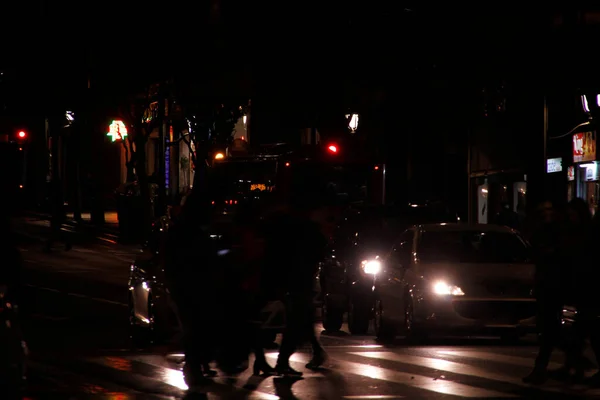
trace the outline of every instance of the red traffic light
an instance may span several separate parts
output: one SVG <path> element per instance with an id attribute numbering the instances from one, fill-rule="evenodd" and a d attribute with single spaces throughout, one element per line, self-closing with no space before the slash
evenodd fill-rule
<path id="1" fill-rule="evenodd" d="M 24 139 L 27 135 L 25 131 L 19 131 L 18 134 L 17 134 L 19 138 Z"/>
<path id="2" fill-rule="evenodd" d="M 337 153 L 338 149 L 337 150 L 337 146 L 333 145 L 329 145 L 331 146 L 328 146 L 328 150 L 332 153 Z"/>

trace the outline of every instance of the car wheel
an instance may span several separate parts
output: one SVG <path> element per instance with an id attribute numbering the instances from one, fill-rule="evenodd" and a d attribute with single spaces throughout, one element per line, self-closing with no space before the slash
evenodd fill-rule
<path id="1" fill-rule="evenodd" d="M 343 312 L 331 304 L 331 300 L 326 296 L 323 303 L 322 310 L 323 328 L 324 326 L 325 331 L 332 332 L 338 331 L 341 329 L 343 322 Z"/>
<path id="2" fill-rule="evenodd" d="M 396 333 L 393 327 L 385 318 L 383 304 L 380 299 L 376 299 L 374 307 L 375 311 L 374 316 L 374 328 L 377 339 L 383 341 L 387 341 L 392 340 L 396 337 Z"/>
<path id="3" fill-rule="evenodd" d="M 349 329 L 351 334 L 358 335 L 365 335 L 368 331 L 370 319 L 371 309 L 363 303 L 359 303 L 351 299 L 349 303 L 348 314 L 348 323 Z"/>
<path id="4" fill-rule="evenodd" d="M 412 343 L 421 343 L 427 340 L 427 334 L 421 330 L 416 329 L 414 319 L 414 304 L 412 299 L 408 298 L 405 303 L 404 320 L 404 324 L 403 329 L 406 340 Z"/>
<path id="5" fill-rule="evenodd" d="M 133 349 L 144 349 L 150 346 L 153 342 L 154 322 L 154 318 L 152 315 L 152 301 L 150 296 L 148 300 L 148 311 L 150 324 L 149 322 L 148 326 L 141 325 L 135 315 L 135 310 L 132 296 L 130 294 L 129 299 L 129 306 L 130 314 L 129 318 L 130 338 L 130 344 Z"/>

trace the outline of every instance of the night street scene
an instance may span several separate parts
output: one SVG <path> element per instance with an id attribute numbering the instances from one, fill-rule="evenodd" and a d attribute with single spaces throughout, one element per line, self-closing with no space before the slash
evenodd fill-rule
<path id="1" fill-rule="evenodd" d="M 600 117 L 600 75 L 594 52 L 600 41 L 600 6 L 590 2 L 555 2 L 516 6 L 502 2 L 463 3 L 419 1 L 289 2 L 218 0 L 194 2 L 28 0 L 2 4 L 0 76 L 0 400 L 27 399 L 263 399 L 589 399 L 600 398 L 600 212 L 600 183 L 596 125 Z"/>

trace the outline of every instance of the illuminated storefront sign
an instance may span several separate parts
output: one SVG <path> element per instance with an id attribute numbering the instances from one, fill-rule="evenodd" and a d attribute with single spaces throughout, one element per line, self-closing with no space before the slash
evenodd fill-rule
<path id="1" fill-rule="evenodd" d="M 552 159 L 547 159 L 547 173 L 553 173 L 560 172 L 563 170 L 562 165 L 562 158 L 550 158 Z"/>
<path id="2" fill-rule="evenodd" d="M 595 161 L 596 159 L 596 132 L 594 131 L 587 132 L 577 133 L 573 135 L 573 161 L 576 163 L 580 162 Z"/>
<path id="3" fill-rule="evenodd" d="M 118 120 L 113 120 L 109 127 L 109 131 L 107 134 L 107 136 L 111 137 L 112 142 L 114 142 L 118 140 L 123 140 L 126 136 L 127 138 L 127 129 L 122 121 Z"/>
<path id="4" fill-rule="evenodd" d="M 575 179 L 575 170 L 574 166 L 570 166 L 569 168 L 568 166 L 567 175 L 568 181 L 574 181 Z"/>
<path id="5" fill-rule="evenodd" d="M 580 167 L 586 169 L 585 180 L 588 181 L 597 181 L 599 180 L 598 169 L 598 163 L 596 162 L 591 162 L 593 163 L 585 164 L 581 164 Z"/>

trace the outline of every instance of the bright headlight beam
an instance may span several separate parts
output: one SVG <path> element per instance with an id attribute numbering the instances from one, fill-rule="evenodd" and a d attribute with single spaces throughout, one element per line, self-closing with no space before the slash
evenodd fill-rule
<path id="1" fill-rule="evenodd" d="M 435 294 L 440 295 L 445 295 L 460 296 L 464 295 L 464 293 L 461 288 L 457 286 L 451 285 L 443 281 L 437 281 L 433 286 L 433 290 Z"/>
<path id="2" fill-rule="evenodd" d="M 381 262 L 377 260 L 363 260 L 361 263 L 363 270 L 366 274 L 378 274 L 381 270 Z"/>

